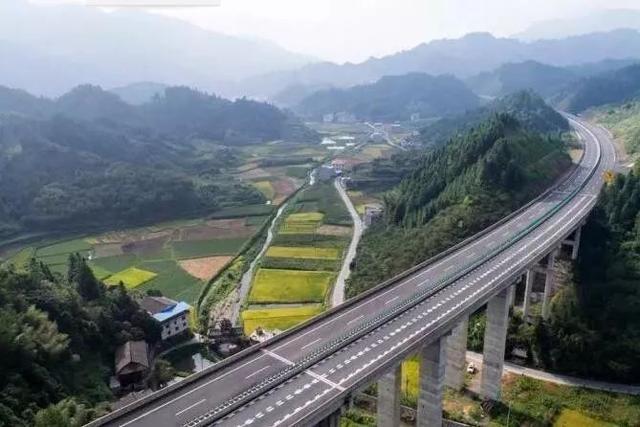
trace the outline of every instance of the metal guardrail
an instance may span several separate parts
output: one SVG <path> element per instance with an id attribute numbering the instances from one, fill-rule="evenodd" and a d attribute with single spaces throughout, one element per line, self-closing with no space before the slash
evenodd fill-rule
<path id="1" fill-rule="evenodd" d="M 265 379 L 252 387 L 228 400 L 224 403 L 184 424 L 184 427 L 198 427 L 212 422 L 223 417 L 274 387 L 303 372 L 310 367 L 392 320 L 398 315 L 419 304 L 431 296 L 465 276 L 514 245 L 540 226 L 573 200 L 578 195 L 593 176 L 601 161 L 602 154 L 598 138 L 594 135 L 598 149 L 598 159 L 588 175 L 575 190 L 559 202 L 551 209 L 533 221 L 523 230 L 480 258 L 435 282 L 435 286 L 428 288 L 409 297 L 392 307 L 383 311 L 371 319 L 358 325 L 339 337 L 325 344 L 294 364 L 284 368 L 279 372 Z"/>

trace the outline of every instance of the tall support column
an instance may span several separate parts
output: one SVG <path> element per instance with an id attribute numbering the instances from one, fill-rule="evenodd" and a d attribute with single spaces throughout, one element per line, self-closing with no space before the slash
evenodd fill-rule
<path id="1" fill-rule="evenodd" d="M 518 281 L 511 285 L 508 289 L 509 293 L 508 295 L 509 307 L 513 307 L 515 305 L 516 289 L 517 283 L 518 283 L 520 279 Z"/>
<path id="2" fill-rule="evenodd" d="M 315 426 L 317 427 L 339 427 L 340 425 L 340 417 L 341 413 L 340 411 L 336 411 L 330 415 L 322 421 Z"/>
<path id="3" fill-rule="evenodd" d="M 580 243 L 581 237 L 581 226 L 575 230 L 573 243 L 572 248 L 571 260 L 577 260 Z"/>
<path id="4" fill-rule="evenodd" d="M 417 422 L 416 427 L 422 427 L 441 426 L 443 418 L 442 412 L 443 408 L 443 395 L 445 375 L 445 370 L 447 363 L 447 342 L 448 338 L 445 336 L 439 339 L 435 342 L 423 348 L 420 354 L 421 361 L 420 368 L 420 388 L 417 409 Z"/>
<path id="5" fill-rule="evenodd" d="M 530 302 L 534 279 L 535 279 L 535 271 L 532 269 L 528 269 L 526 273 L 525 286 L 523 305 L 523 319 L 526 319 L 529 313 L 530 307 L 531 302 Z"/>
<path id="6" fill-rule="evenodd" d="M 483 359 L 483 364 L 481 382 L 481 396 L 486 399 L 499 400 L 501 391 L 501 381 L 503 369 L 507 333 L 509 309 L 508 300 L 508 289 L 505 289 L 489 301 L 486 312 L 486 327 L 484 336 Z"/>
<path id="7" fill-rule="evenodd" d="M 445 384 L 450 387 L 457 390 L 461 390 L 464 386 L 465 371 L 469 316 L 467 314 L 451 332 L 447 340 L 447 362 L 445 374 Z"/>
<path id="8" fill-rule="evenodd" d="M 399 365 L 383 375 L 377 384 L 378 393 L 377 400 L 377 427 L 395 427 L 399 425 L 400 421 L 401 401 L 401 365 Z"/>
<path id="9" fill-rule="evenodd" d="M 543 300 L 542 311 L 542 316 L 544 320 L 548 319 L 550 311 L 550 301 L 554 288 L 555 276 L 554 272 L 555 268 L 555 259 L 557 254 L 557 250 L 553 250 L 548 256 L 547 268 L 546 269 L 545 284 Z"/>

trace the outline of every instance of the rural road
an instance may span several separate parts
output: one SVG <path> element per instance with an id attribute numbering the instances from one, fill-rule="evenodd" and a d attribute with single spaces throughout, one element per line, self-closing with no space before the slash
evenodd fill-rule
<path id="1" fill-rule="evenodd" d="M 640 395 L 640 386 L 626 385 L 579 378 L 571 376 L 556 374 L 524 367 L 504 361 L 504 372 L 508 372 L 540 380 L 557 384 L 591 389 L 611 392 L 635 395 Z M 482 366 L 483 355 L 475 352 L 467 351 L 466 357 L 467 361 L 472 362 L 478 367 Z"/>
<path id="2" fill-rule="evenodd" d="M 335 179 L 334 184 L 352 218 L 353 224 L 353 232 L 351 241 L 333 289 L 332 298 L 332 308 L 344 302 L 345 290 L 345 283 L 350 273 L 350 265 L 355 257 L 358 244 L 361 238 L 364 229 L 362 220 L 359 215 L 341 183 L 340 177 Z"/>

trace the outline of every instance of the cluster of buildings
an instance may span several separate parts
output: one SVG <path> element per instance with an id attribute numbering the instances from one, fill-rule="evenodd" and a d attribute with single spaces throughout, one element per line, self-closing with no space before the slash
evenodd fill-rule
<path id="1" fill-rule="evenodd" d="M 110 386 L 112 390 L 117 392 L 123 388 L 144 388 L 146 380 L 150 374 L 155 350 L 145 341 L 129 341 L 117 348 L 115 355 L 115 374 L 110 381 Z M 175 301 L 165 297 L 145 296 L 138 304 L 161 326 L 161 342 L 165 343 L 171 339 L 176 339 L 181 336 L 190 334 L 188 319 L 191 308 L 187 303 Z"/>

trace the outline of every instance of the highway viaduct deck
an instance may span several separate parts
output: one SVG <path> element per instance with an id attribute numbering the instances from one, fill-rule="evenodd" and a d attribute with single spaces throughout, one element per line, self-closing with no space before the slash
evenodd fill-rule
<path id="1" fill-rule="evenodd" d="M 418 426 L 441 426 L 443 385 L 462 387 L 468 315 L 484 305 L 488 305 L 482 376 L 482 396 L 491 399 L 499 399 L 509 308 L 513 300 L 514 283 L 527 274 L 526 296 L 530 293 L 534 271 L 545 273 L 552 269 L 559 246 L 566 242 L 573 247 L 573 256 L 577 255 L 580 227 L 596 202 L 604 171 L 613 168 L 616 155 L 605 131 L 573 117 L 569 120 L 584 142 L 585 150 L 579 165 L 558 184 L 518 211 L 476 236 L 378 287 L 262 344 L 254 346 L 176 384 L 93 422 L 89 426 L 153 427 L 162 426 L 249 426 L 336 425 L 339 411 L 352 395 L 374 381 L 378 381 L 379 405 L 378 426 L 398 426 L 400 402 L 400 364 L 408 355 L 419 354 L 422 362 L 418 417 Z M 553 287 L 553 274 L 546 274 L 543 315 L 548 314 L 548 303 Z"/>

